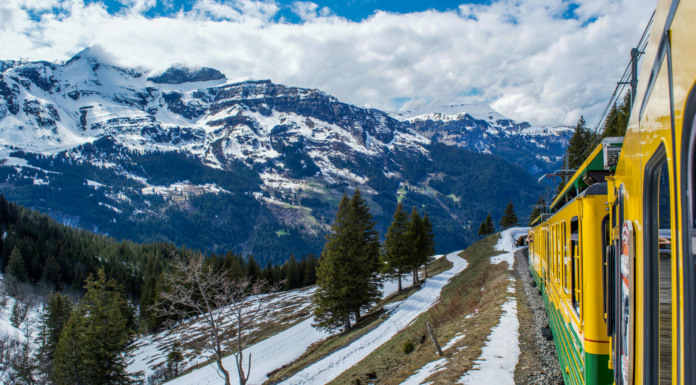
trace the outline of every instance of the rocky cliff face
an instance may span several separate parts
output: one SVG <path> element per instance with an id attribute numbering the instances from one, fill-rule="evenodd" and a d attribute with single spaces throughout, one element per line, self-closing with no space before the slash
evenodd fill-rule
<path id="1" fill-rule="evenodd" d="M 205 67 L 198 69 L 190 69 L 182 65 L 177 65 L 167 69 L 161 74 L 152 77 L 148 77 L 147 80 L 157 84 L 180 84 L 190 82 L 208 81 L 215 80 L 225 79 L 225 75 L 217 70 L 211 68 Z"/>

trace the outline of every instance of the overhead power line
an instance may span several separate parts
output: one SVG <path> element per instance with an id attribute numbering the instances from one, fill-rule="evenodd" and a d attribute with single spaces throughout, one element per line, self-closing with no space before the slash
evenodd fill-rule
<path id="1" fill-rule="evenodd" d="M 655 13 L 654 11 L 638 43 L 635 48 L 631 50 L 631 58 L 620 80 L 617 84 L 609 100 L 597 121 L 594 128 L 590 132 L 592 136 L 591 140 L 587 142 L 580 152 L 579 159 L 583 159 L 592 152 L 599 142 L 600 133 L 604 131 L 607 123 L 605 120 L 608 114 L 624 92 L 625 86 L 632 85 L 631 106 L 631 111 L 636 96 L 635 85 L 635 80 L 631 82 L 631 77 L 637 78 L 637 65 L 633 65 L 637 62 L 639 57 L 644 53 L 648 43 L 649 32 L 653 22 Z"/>

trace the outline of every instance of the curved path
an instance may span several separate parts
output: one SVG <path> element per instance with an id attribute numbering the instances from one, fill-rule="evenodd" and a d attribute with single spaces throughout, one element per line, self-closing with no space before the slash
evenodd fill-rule
<path id="1" fill-rule="evenodd" d="M 418 317 L 422 313 L 428 310 L 439 298 L 441 290 L 449 281 L 453 277 L 462 271 L 467 267 L 467 261 L 457 256 L 461 251 L 447 254 L 446 258 L 454 264 L 452 268 L 428 280 L 422 286 L 420 290 L 410 296 L 391 312 L 390 317 L 377 328 L 346 347 L 311 365 L 282 383 L 288 385 L 300 384 L 313 385 L 326 384 L 337 377 L 346 370 L 359 362 L 383 344 L 388 341 L 403 328 Z"/>

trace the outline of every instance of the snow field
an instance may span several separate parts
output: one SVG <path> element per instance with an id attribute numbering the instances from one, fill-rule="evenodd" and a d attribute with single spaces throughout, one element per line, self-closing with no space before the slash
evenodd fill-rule
<path id="1" fill-rule="evenodd" d="M 172 343 L 184 340 L 188 337 L 195 337 L 207 332 L 208 325 L 201 319 L 197 320 L 191 319 L 183 322 L 192 324 L 187 332 L 178 327 L 149 336 L 142 337 L 135 342 L 134 360 L 128 368 L 129 372 L 144 371 L 146 377 L 154 372 L 151 367 L 164 363 Z M 317 288 L 313 286 L 308 288 L 279 293 L 273 302 L 280 302 L 270 318 L 271 321 L 277 321 L 289 315 L 295 315 L 305 310 L 311 312 L 313 308 L 312 296 Z M 193 366 L 207 361 L 208 357 L 191 349 L 183 349 L 189 366 Z M 223 322 L 223 328 L 233 328 L 231 317 Z M 227 368 L 231 367 L 234 361 L 225 364 Z M 297 318 L 280 323 L 295 322 Z M 185 337 L 181 334 L 185 332 L 189 334 Z M 252 373 L 254 366 L 252 362 Z M 194 373 L 201 371 L 197 369 Z"/>
<path id="2" fill-rule="evenodd" d="M 423 312 L 428 310 L 439 298 L 441 290 L 449 281 L 453 277 L 462 271 L 467 267 L 467 261 L 458 256 L 461 250 L 447 255 L 447 259 L 454 264 L 452 268 L 430 279 L 417 291 L 392 310 L 390 317 L 376 328 L 348 346 L 309 366 L 281 384 L 300 384 L 325 384 L 333 380 L 346 370 L 356 364 L 390 339 L 419 316 Z"/>
<path id="3" fill-rule="evenodd" d="M 313 318 L 309 318 L 304 321 L 250 347 L 244 351 L 246 359 L 251 353 L 251 374 L 248 384 L 262 384 L 267 378 L 266 374 L 292 362 L 301 356 L 310 345 L 329 336 L 329 334 L 318 330 L 312 327 Z M 223 382 L 217 371 L 217 364 L 211 364 L 167 383 L 173 385 L 189 385 L 198 384 L 202 385 L 213 384 L 219 384 Z M 231 383 L 235 385 L 239 385 L 238 374 L 235 364 L 235 357 L 231 355 L 223 359 L 223 364 L 230 373 Z M 245 368 L 248 363 L 245 361 Z"/>

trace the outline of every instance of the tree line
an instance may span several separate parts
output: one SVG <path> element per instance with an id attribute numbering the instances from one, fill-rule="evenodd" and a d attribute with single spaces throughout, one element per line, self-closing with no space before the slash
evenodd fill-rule
<path id="1" fill-rule="evenodd" d="M 503 215 L 501 219 L 498 223 L 501 230 L 505 230 L 518 224 L 519 220 L 515 211 L 514 206 L 511 199 L 504 211 Z M 496 228 L 494 224 L 490 212 L 481 224 L 480 223 L 478 234 L 484 236 L 492 234 L 496 232 Z"/>
<path id="2" fill-rule="evenodd" d="M 0 193 L 0 229 L 7 235 L 0 239 L 0 271 L 19 282 L 43 286 L 48 290 L 63 291 L 74 297 L 83 296 L 89 275 L 96 276 L 99 270 L 103 270 L 107 279 L 116 281 L 123 289 L 124 294 L 138 309 L 139 318 L 135 326 L 137 331 L 153 331 L 162 326 L 164 320 L 154 315 L 148 309 L 154 302 L 158 291 L 162 286 L 173 256 L 189 257 L 200 252 L 185 248 L 179 248 L 172 244 L 159 242 L 140 244 L 128 241 L 118 241 L 109 237 L 63 225 L 45 215 L 8 201 Z M 252 254 L 245 258 L 241 253 L 229 252 L 209 255 L 205 262 L 214 268 L 228 270 L 233 278 L 244 276 L 276 282 L 286 281 L 281 289 L 286 290 L 309 286 L 316 283 L 316 268 L 319 259 L 312 254 L 298 258 L 292 256 L 282 264 L 273 264 L 269 262 L 264 266 L 259 266 Z"/>
<path id="3" fill-rule="evenodd" d="M 430 262 L 435 251 L 435 245 L 431 222 L 426 213 L 422 217 L 414 207 L 409 216 L 403 209 L 402 203 L 398 203 L 386 235 L 384 244 L 380 243 L 379 233 L 375 228 L 376 223 L 371 214 L 367 203 L 357 188 L 350 199 L 345 193 L 340 202 L 317 269 L 317 290 L 314 297 L 315 307 L 314 313 L 315 327 L 330 331 L 341 329 L 345 331 L 351 330 L 351 320 L 358 320 L 365 311 L 381 298 L 384 279 L 396 279 L 398 283 L 398 292 L 402 291 L 401 278 L 407 274 L 413 274 L 413 285 L 420 283 L 418 269 Z"/>

